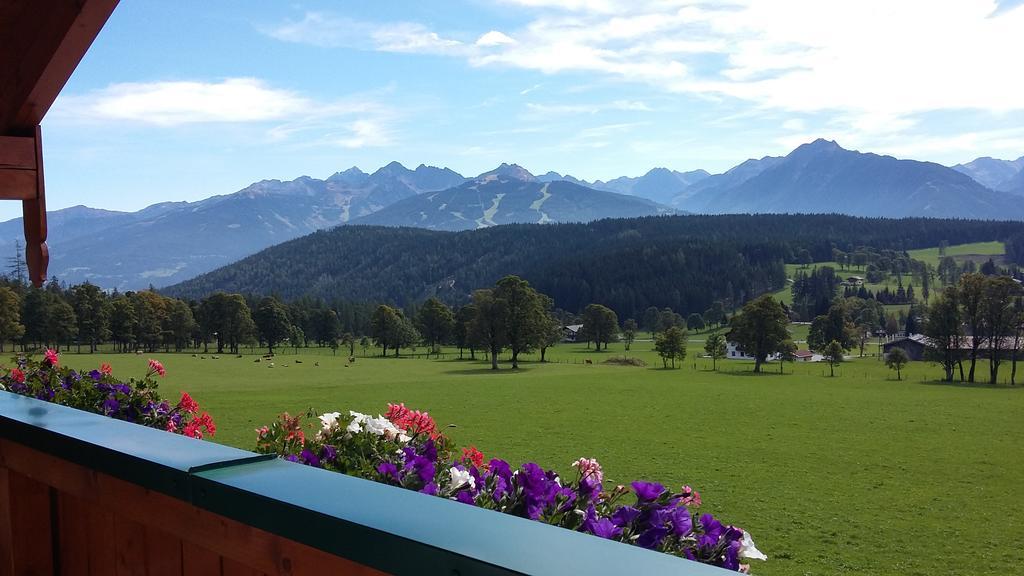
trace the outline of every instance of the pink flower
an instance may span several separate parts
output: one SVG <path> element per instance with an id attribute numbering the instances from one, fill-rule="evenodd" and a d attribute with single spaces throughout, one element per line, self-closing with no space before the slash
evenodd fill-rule
<path id="1" fill-rule="evenodd" d="M 20 383 L 25 383 L 25 375 L 23 371 L 17 368 L 13 368 L 11 372 L 10 376 L 13 381 Z"/>
<path id="2" fill-rule="evenodd" d="M 45 360 L 54 367 L 58 367 L 58 354 L 55 350 L 51 349 L 47 349 L 45 353 Z"/>
<path id="3" fill-rule="evenodd" d="M 595 459 L 581 458 L 571 464 L 572 466 L 578 469 L 582 478 L 592 477 L 592 479 L 599 483 L 603 482 L 603 472 L 599 462 Z"/>
<path id="4" fill-rule="evenodd" d="M 256 429 L 256 431 L 259 437 L 261 437 L 265 436 L 269 433 L 269 429 L 267 426 L 263 426 L 260 428 Z"/>
<path id="5" fill-rule="evenodd" d="M 462 459 L 471 463 L 476 467 L 479 468 L 483 466 L 484 456 L 475 446 L 471 446 L 468 448 L 462 448 Z"/>
<path id="6" fill-rule="evenodd" d="M 102 363 L 100 367 L 100 371 L 103 375 L 107 375 L 108 376 L 112 374 L 112 368 L 110 364 L 108 363 Z"/>
<path id="7" fill-rule="evenodd" d="M 684 506 L 696 508 L 701 506 L 701 497 L 699 493 L 691 488 L 688 484 L 682 487 L 681 493 L 682 497 L 680 501 Z"/>
<path id="8" fill-rule="evenodd" d="M 155 373 L 162 377 L 167 373 L 165 369 L 161 362 L 151 359 L 147 362 L 149 362 L 149 372 L 147 376 L 151 374 Z"/>
<path id="9" fill-rule="evenodd" d="M 166 431 L 174 433 L 177 432 L 177 427 L 174 421 L 173 420 L 169 420 L 166 427 Z"/>

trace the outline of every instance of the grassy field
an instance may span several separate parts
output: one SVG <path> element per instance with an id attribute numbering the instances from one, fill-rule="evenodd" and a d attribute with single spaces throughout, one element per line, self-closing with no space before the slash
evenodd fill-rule
<path id="1" fill-rule="evenodd" d="M 951 256 L 959 262 L 968 259 L 974 259 L 979 265 L 990 257 L 998 257 L 1005 254 L 1005 245 L 1001 242 L 994 241 L 950 246 L 946 248 L 946 255 Z M 912 259 L 923 261 L 937 268 L 941 258 L 938 247 L 909 251 L 908 252 Z M 996 258 L 997 263 L 1001 258 Z"/>
<path id="2" fill-rule="evenodd" d="M 637 342 L 629 354 L 648 360 L 648 368 L 601 365 L 603 359 L 623 354 L 621 346 L 600 354 L 576 345 L 560 345 L 549 353 L 558 363 L 526 363 L 520 371 L 491 372 L 485 363 L 453 360 L 359 358 L 346 368 L 346 358 L 320 354 L 278 357 L 272 369 L 248 356 L 199 359 L 188 354 L 155 354 L 169 369 L 160 387 L 167 396 L 187 389 L 216 417 L 219 428 L 215 441 L 252 449 L 255 426 L 270 422 L 280 411 L 333 410 L 383 411 L 385 402 L 399 402 L 430 411 L 460 444 L 474 444 L 486 453 L 520 463 L 528 458 L 568 473 L 570 462 L 581 455 L 600 458 L 611 483 L 652 478 L 675 486 L 687 482 L 701 491 L 709 510 L 750 530 L 771 561 L 753 566 L 760 575 L 827 574 L 973 575 L 1013 573 L 1024 561 L 1024 501 L 1017 492 L 1024 470 L 1020 441 L 1024 434 L 1024 394 L 1018 388 L 936 384 L 937 367 L 913 363 L 900 382 L 874 357 L 842 364 L 835 379 L 822 364 L 786 365 L 787 374 L 752 375 L 750 363 L 723 361 L 721 373 L 710 372 L 710 361 L 693 357 L 704 335 L 692 335 L 691 356 L 680 370 L 664 370 L 647 342 Z M 142 375 L 147 356 L 101 354 L 63 357 L 68 364 L 84 367 L 110 361 L 117 376 Z"/>

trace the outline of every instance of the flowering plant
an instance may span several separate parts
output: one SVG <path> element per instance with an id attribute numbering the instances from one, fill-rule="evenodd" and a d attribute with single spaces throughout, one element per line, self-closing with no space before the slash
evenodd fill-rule
<path id="1" fill-rule="evenodd" d="M 99 369 L 83 372 L 60 366 L 58 352 L 48 349 L 43 359 L 38 361 L 24 356 L 14 358 L 15 367 L 8 370 L 0 368 L 0 387 L 14 393 L 67 406 L 196 438 L 203 438 L 204 434 L 215 435 L 216 426 L 208 412 L 201 412 L 198 404 L 186 393 L 173 405 L 158 395 L 155 375 L 163 376 L 167 372 L 159 361 L 150 360 L 148 373 L 140 380 L 133 378 L 123 381 L 114 378 L 110 364 L 102 363 Z"/>
<path id="2" fill-rule="evenodd" d="M 309 438 L 303 431 L 302 417 L 283 414 L 276 423 L 257 429 L 257 452 L 277 454 L 287 460 L 369 479 L 630 544 L 745 573 L 750 568 L 743 560 L 768 558 L 756 548 L 749 534 L 736 526 L 724 525 L 710 514 L 697 514 L 701 501 L 700 494 L 687 485 L 675 492 L 657 483 L 639 481 L 605 490 L 602 467 L 596 459 L 581 458 L 572 463 L 574 478 L 567 480 L 535 463 L 526 463 L 514 470 L 508 462 L 495 458 L 485 462 L 484 455 L 473 445 L 456 453 L 428 413 L 410 410 L 402 404 L 389 404 L 385 415 L 373 417 L 355 411 L 320 414 L 320 429 Z"/>

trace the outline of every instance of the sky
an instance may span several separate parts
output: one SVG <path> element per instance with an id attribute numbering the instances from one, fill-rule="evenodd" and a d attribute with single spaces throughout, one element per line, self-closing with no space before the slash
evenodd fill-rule
<path id="1" fill-rule="evenodd" d="M 42 123 L 49 210 L 78 205 L 132 211 L 160 201 L 194 200 L 234 192 L 260 179 L 324 178 L 355 165 L 369 172 L 395 159 L 411 168 L 423 162 L 474 175 L 511 161 L 538 173 L 553 170 L 589 180 L 641 175 L 653 167 L 721 172 L 748 158 L 781 154 L 821 136 L 848 148 L 952 165 L 981 156 L 1013 159 L 1024 155 L 1024 77 L 1019 70 L 1024 44 L 1024 0 L 842 0 L 505 0 L 423 1 L 133 0 L 121 2 Z M 1 203 L 0 218 L 20 216 L 16 203 Z"/>

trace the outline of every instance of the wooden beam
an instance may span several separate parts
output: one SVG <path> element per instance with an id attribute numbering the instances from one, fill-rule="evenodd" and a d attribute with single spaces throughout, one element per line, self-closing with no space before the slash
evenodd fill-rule
<path id="1" fill-rule="evenodd" d="M 118 0 L 43 0 L 9 1 L 0 2 L 0 73 L 0 135 L 30 135 L 35 126 L 39 124 L 118 3 Z"/>
<path id="2" fill-rule="evenodd" d="M 35 170 L 37 167 L 35 153 L 35 141 L 34 137 L 30 137 L 0 136 L 0 169 L 6 169 Z"/>
<path id="3" fill-rule="evenodd" d="M 0 199 L 29 200 L 34 200 L 37 195 L 36 170 L 25 170 L 0 168 Z"/>
<path id="4" fill-rule="evenodd" d="M 35 172 L 36 197 L 23 200 L 23 221 L 26 243 L 26 262 L 29 274 L 29 279 L 35 286 L 40 287 L 46 280 L 49 256 L 46 241 L 48 235 L 45 202 L 45 192 L 41 137 L 41 128 L 37 125 L 34 130 L 36 168 Z"/>

